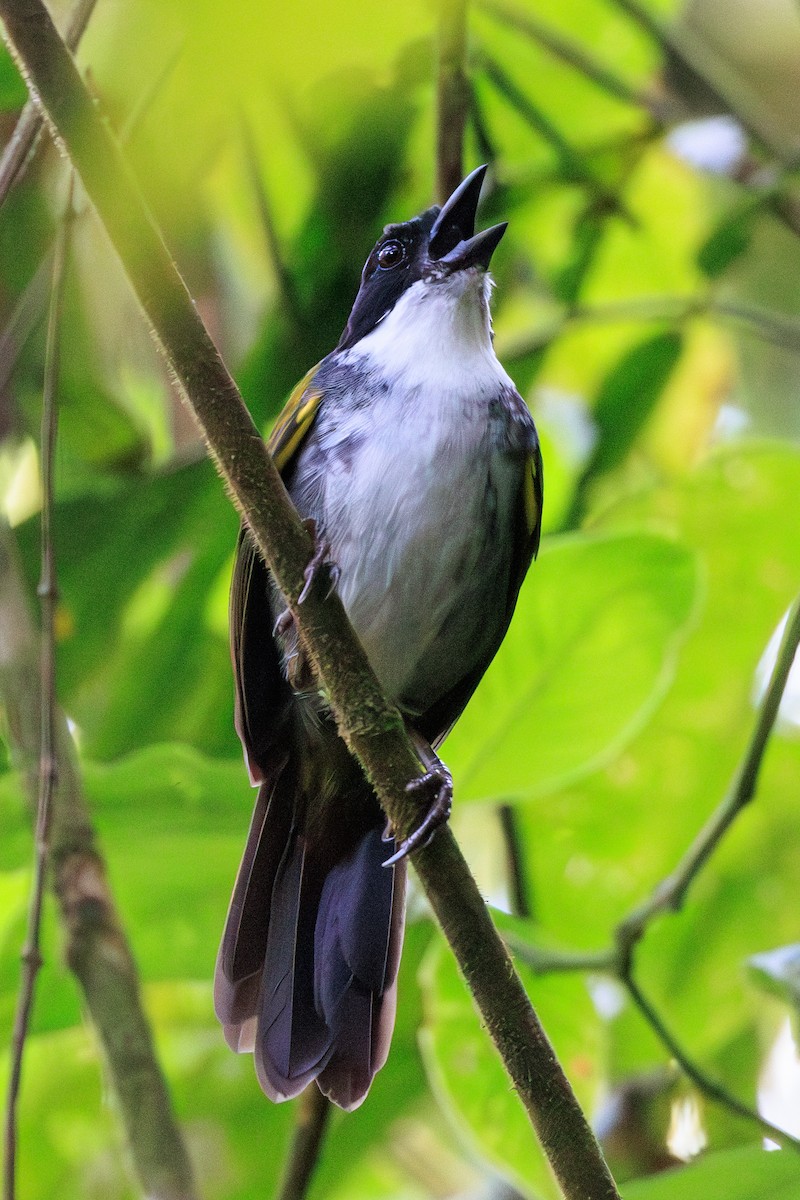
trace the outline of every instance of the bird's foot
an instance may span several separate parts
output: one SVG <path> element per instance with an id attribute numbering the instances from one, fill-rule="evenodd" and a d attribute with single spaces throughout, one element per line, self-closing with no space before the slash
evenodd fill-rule
<path id="1" fill-rule="evenodd" d="M 383 863 L 384 868 L 392 866 L 417 849 L 428 845 L 439 827 L 447 822 L 451 813 L 453 792 L 452 778 L 448 768 L 437 758 L 435 764 L 427 771 L 407 784 L 406 791 L 429 799 L 427 810 L 421 822 L 401 844 L 393 855 Z"/>
<path id="2" fill-rule="evenodd" d="M 316 521 L 312 518 L 306 518 L 303 523 L 314 540 L 314 551 L 304 571 L 304 585 L 298 598 L 298 604 L 302 604 L 309 594 L 321 570 L 326 568 L 329 578 L 329 588 L 326 599 L 331 595 L 338 585 L 340 573 L 339 567 L 330 557 L 331 548 L 328 540 L 319 536 Z"/>
<path id="3" fill-rule="evenodd" d="M 273 636 L 283 639 L 286 658 L 286 677 L 294 691 L 305 691 L 314 685 L 314 674 L 299 638 L 294 613 L 287 606 L 278 616 L 273 627 Z M 306 518 L 303 523 L 314 540 L 314 551 L 304 571 L 304 585 L 298 597 L 298 606 L 306 600 L 321 570 L 327 570 L 329 578 L 329 588 L 326 598 L 331 595 L 338 583 L 340 573 L 338 566 L 331 560 L 329 543 L 318 535 L 316 523 L 313 518 Z"/>
<path id="4" fill-rule="evenodd" d="M 273 628 L 273 637 L 284 636 L 293 629 L 295 624 L 293 615 L 290 609 L 287 607 L 280 613 L 275 622 Z"/>

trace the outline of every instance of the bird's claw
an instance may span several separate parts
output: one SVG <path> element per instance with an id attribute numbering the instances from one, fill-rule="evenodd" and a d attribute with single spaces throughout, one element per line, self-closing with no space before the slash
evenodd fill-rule
<path id="1" fill-rule="evenodd" d="M 385 867 L 393 866 L 414 851 L 429 844 L 437 829 L 448 821 L 451 812 L 453 792 L 452 778 L 448 769 L 441 761 L 424 774 L 407 783 L 406 792 L 431 795 L 431 800 L 422 821 L 400 845 L 394 854 L 381 865 Z M 385 840 L 392 836 L 388 828 Z"/>
<path id="2" fill-rule="evenodd" d="M 339 566 L 329 557 L 331 548 L 329 542 L 318 534 L 316 522 L 313 518 L 308 518 L 303 522 L 314 541 L 314 551 L 303 573 L 304 585 L 298 597 L 298 604 L 302 604 L 308 596 L 321 569 L 327 568 L 330 586 L 325 598 L 328 599 L 338 585 L 340 574 Z"/>
<path id="3" fill-rule="evenodd" d="M 273 628 L 273 636 L 284 636 L 294 627 L 294 618 L 290 609 L 286 608 L 280 613 L 275 622 Z"/>

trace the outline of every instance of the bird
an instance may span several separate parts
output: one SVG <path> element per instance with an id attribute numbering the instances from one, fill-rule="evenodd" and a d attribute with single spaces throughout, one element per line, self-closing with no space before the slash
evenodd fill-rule
<path id="1" fill-rule="evenodd" d="M 327 571 L 381 686 L 402 716 L 425 771 L 412 783 L 427 811 L 413 833 L 399 845 L 368 782 L 337 732 L 334 718 L 304 656 L 293 620 L 244 521 L 240 532 L 231 583 L 230 616 L 236 727 L 257 799 L 221 942 L 215 973 L 215 1009 L 230 1047 L 253 1054 L 260 1088 L 274 1101 L 290 1100 L 314 1082 L 328 1099 L 348 1112 L 361 1104 L 389 1052 L 397 1000 L 397 978 L 403 939 L 407 859 L 449 816 L 453 782 L 437 752 L 493 658 L 507 630 L 522 581 L 539 547 L 543 497 L 542 459 L 533 417 L 495 354 L 490 308 L 490 261 L 508 223 L 474 233 L 486 165 L 469 174 L 446 201 L 403 223 L 388 225 L 367 259 L 350 315 L 337 347 L 302 378 L 273 427 L 267 446 L 298 512 L 314 533 L 315 551 L 305 579 Z"/>

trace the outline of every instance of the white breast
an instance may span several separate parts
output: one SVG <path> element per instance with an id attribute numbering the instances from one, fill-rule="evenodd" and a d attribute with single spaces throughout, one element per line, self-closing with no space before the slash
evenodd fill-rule
<path id="1" fill-rule="evenodd" d="M 472 637 L 471 627 L 482 619 L 471 594 L 493 570 L 485 546 L 487 485 L 490 475 L 499 518 L 510 517 L 519 481 L 518 469 L 498 443 L 489 408 L 511 383 L 492 351 L 484 277 L 465 271 L 453 277 L 454 288 L 413 286 L 381 324 L 351 351 L 346 358 L 388 384 L 378 403 L 348 411 L 320 429 L 321 446 L 328 451 L 324 488 L 324 525 L 340 575 L 340 596 L 384 687 L 396 699 L 412 694 L 429 703 L 426 661 L 432 672 L 464 671 L 441 641 L 445 625 L 451 637 Z M 455 594 L 474 611 L 452 618 Z"/>

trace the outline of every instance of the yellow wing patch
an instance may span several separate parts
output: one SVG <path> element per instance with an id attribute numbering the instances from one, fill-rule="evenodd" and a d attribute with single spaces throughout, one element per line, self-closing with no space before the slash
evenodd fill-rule
<path id="1" fill-rule="evenodd" d="M 267 443 L 268 449 L 279 471 L 283 471 L 295 454 L 309 432 L 323 395 L 321 390 L 313 387 L 313 380 L 318 368 L 314 366 L 303 378 L 294 389 L 273 428 Z"/>

